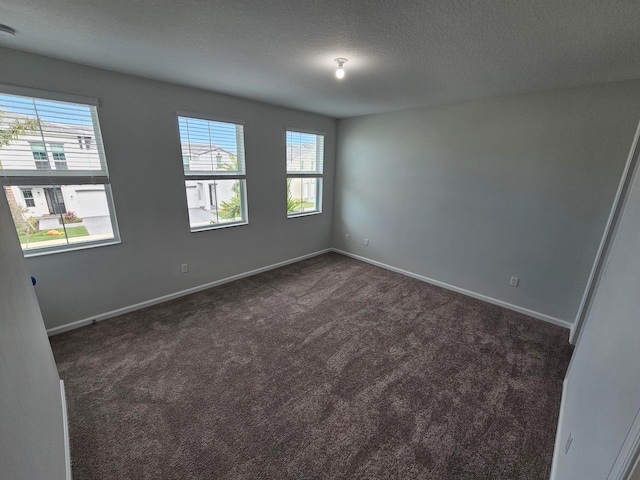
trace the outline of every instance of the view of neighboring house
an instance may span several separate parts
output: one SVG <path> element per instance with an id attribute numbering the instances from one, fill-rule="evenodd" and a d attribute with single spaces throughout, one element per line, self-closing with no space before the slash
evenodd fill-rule
<path id="1" fill-rule="evenodd" d="M 56 112 L 62 121 L 48 121 L 25 114 L 9 110 L 0 110 L 0 120 L 3 132 L 16 129 L 11 139 L 0 146 L 0 168 L 6 180 L 4 188 L 14 219 L 23 248 L 40 248 L 70 242 L 82 242 L 113 238 L 113 228 L 105 185 L 93 182 L 91 172 L 99 173 L 104 171 L 100 150 L 102 146 L 97 142 L 93 124 L 82 123 L 71 115 L 68 119 Z M 79 184 L 78 174 L 84 183 Z"/>
<path id="2" fill-rule="evenodd" d="M 239 211 L 237 216 L 224 215 L 225 208 L 235 204 L 241 193 L 244 183 L 235 179 L 225 179 L 223 175 L 243 171 L 243 167 L 238 167 L 239 161 L 237 154 L 211 143 L 191 141 L 187 142 L 182 141 L 181 145 L 187 200 L 191 227 L 205 227 L 211 224 L 221 224 L 242 221 L 242 213 Z M 316 177 L 295 177 L 288 180 L 288 196 L 296 201 L 289 213 L 302 213 L 306 211 L 316 211 L 318 207 L 317 200 L 320 183 Z M 318 171 L 318 148 L 324 148 L 314 141 L 301 144 L 286 144 L 286 166 L 288 174 L 303 174 Z M 189 179 L 200 175 L 204 178 Z M 209 174 L 217 178 L 205 178 Z M 243 164 L 242 158 L 239 165 Z"/>
<path id="3" fill-rule="evenodd" d="M 114 237 L 109 204 L 109 193 L 102 183 L 92 181 L 92 171 L 106 173 L 106 165 L 100 135 L 96 135 L 95 120 L 74 118 L 74 110 L 69 110 L 69 118 L 58 110 L 48 114 L 43 106 L 32 115 L 9 109 L 0 109 L 0 121 L 3 131 L 10 131 L 12 127 L 19 127 L 0 150 L 0 167 L 6 178 L 23 178 L 18 182 L 5 182 L 4 189 L 13 213 L 20 240 L 25 249 L 46 247 L 57 243 L 90 241 Z M 213 225 L 246 221 L 245 202 L 245 182 L 233 175 L 244 171 L 244 146 L 239 142 L 240 159 L 235 151 L 193 138 L 181 142 L 187 204 L 192 228 L 202 228 Z M 318 142 L 313 134 L 298 134 L 299 138 L 290 137 L 288 132 L 286 150 L 288 214 L 319 211 L 318 200 L 321 185 L 322 141 Z M 64 239 L 55 237 L 58 230 L 64 235 Z"/>
<path id="4" fill-rule="evenodd" d="M 46 178 L 51 175 L 62 174 L 66 171 L 101 169 L 100 160 L 92 125 L 78 125 L 48 122 L 43 122 L 47 135 L 41 135 L 40 131 L 32 132 L 28 131 L 14 139 L 8 148 L 0 148 L 0 164 L 4 170 L 35 170 L 40 172 L 33 172 L 34 180 L 41 171 Z M 108 208 L 102 185 L 70 186 L 35 186 L 11 186 L 14 200 L 27 209 L 27 215 L 38 217 L 61 214 L 72 211 L 79 216 L 96 216 L 108 214 Z M 25 120 L 25 116 L 2 112 L 4 123 Z"/>
<path id="5" fill-rule="evenodd" d="M 182 142 L 183 162 L 184 171 L 187 178 L 190 174 L 231 171 L 235 171 L 237 163 L 236 155 L 224 149 L 211 144 Z M 188 209 L 200 209 L 216 213 L 216 205 L 229 200 L 234 196 L 233 185 L 236 181 L 228 180 L 185 180 Z"/>
<path id="6" fill-rule="evenodd" d="M 317 160 L 323 158 L 323 143 L 319 144 L 316 139 L 316 135 L 306 135 L 312 137 L 314 141 L 308 141 L 298 144 L 289 141 L 286 146 L 287 173 L 291 174 L 313 172 L 321 172 L 321 166 Z M 298 177 L 289 179 L 289 193 L 290 197 L 298 200 L 302 212 L 306 207 L 311 210 L 317 209 L 317 199 L 320 186 L 316 177 Z"/>

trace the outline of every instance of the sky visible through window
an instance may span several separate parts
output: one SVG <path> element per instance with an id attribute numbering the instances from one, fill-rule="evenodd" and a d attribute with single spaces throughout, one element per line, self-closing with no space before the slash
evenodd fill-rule
<path id="1" fill-rule="evenodd" d="M 4 94 L 0 94 L 0 110 L 7 112 L 11 112 L 23 115 L 27 115 L 32 118 L 38 117 L 44 121 L 78 125 L 93 126 L 90 107 L 76 104 L 23 97 Z"/>
<path id="2" fill-rule="evenodd" d="M 307 143 L 311 143 L 315 144 L 317 135 L 315 134 L 311 134 L 299 132 L 295 132 L 287 131 L 286 137 L 286 141 L 287 145 L 294 145 L 298 146 L 303 145 Z"/>
<path id="3" fill-rule="evenodd" d="M 180 138 L 181 142 L 194 144 L 198 143 L 209 144 L 213 146 L 219 147 L 237 156 L 237 143 L 236 124 L 179 116 L 179 124 Z"/>

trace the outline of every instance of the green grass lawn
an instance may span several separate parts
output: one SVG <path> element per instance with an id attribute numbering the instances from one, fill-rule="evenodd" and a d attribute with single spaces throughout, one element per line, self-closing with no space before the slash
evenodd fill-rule
<path id="1" fill-rule="evenodd" d="M 41 242 L 45 241 L 59 239 L 66 237 L 63 235 L 58 235 L 54 236 L 50 235 L 46 235 L 49 230 L 32 233 L 29 237 L 29 243 Z M 71 238 L 75 237 L 88 236 L 89 234 L 85 226 L 80 226 L 78 227 L 66 227 L 67 236 Z M 25 244 L 27 241 L 27 235 L 19 235 L 19 239 L 21 244 Z M 60 232 L 64 232 L 63 228 L 55 229 Z"/>

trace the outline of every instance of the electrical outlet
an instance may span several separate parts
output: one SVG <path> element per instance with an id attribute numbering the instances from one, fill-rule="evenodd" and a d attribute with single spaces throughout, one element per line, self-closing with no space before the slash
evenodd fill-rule
<path id="1" fill-rule="evenodd" d="M 348 233 L 345 233 L 345 241 L 349 241 L 350 236 L 349 235 Z"/>
<path id="2" fill-rule="evenodd" d="M 188 271 L 188 263 L 187 265 L 186 263 L 181 265 L 181 269 L 182 273 L 187 273 Z"/>
<path id="3" fill-rule="evenodd" d="M 366 238 L 364 240 L 364 245 L 367 246 L 369 245 L 369 240 L 370 239 Z"/>
<path id="4" fill-rule="evenodd" d="M 510 284 L 510 286 L 515 287 L 517 287 L 519 283 L 519 278 L 517 277 L 511 277 Z"/>
<path id="5" fill-rule="evenodd" d="M 567 454 L 573 441 L 572 432 L 570 432 L 570 433 L 565 446 L 565 454 Z"/>

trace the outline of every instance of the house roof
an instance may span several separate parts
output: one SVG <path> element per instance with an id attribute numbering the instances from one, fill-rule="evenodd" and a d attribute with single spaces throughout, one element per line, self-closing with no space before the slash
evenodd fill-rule
<path id="1" fill-rule="evenodd" d="M 199 156 L 210 152 L 214 153 L 221 152 L 227 155 L 233 155 L 233 153 L 226 150 L 213 144 L 208 143 L 186 142 L 181 142 L 182 152 L 190 152 L 190 154 Z"/>

